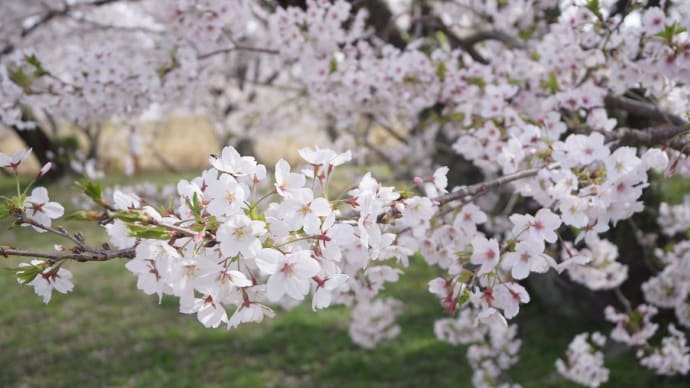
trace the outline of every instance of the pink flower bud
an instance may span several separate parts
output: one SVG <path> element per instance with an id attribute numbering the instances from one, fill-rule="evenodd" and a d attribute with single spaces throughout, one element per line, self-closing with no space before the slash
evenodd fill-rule
<path id="1" fill-rule="evenodd" d="M 52 162 L 48 162 L 40 169 L 37 175 L 37 178 L 35 179 L 39 179 L 48 173 L 52 168 L 53 164 Z"/>
<path id="2" fill-rule="evenodd" d="M 412 182 L 416 185 L 420 185 L 424 183 L 424 180 L 420 177 L 416 176 L 418 177 L 414 177 Z"/>

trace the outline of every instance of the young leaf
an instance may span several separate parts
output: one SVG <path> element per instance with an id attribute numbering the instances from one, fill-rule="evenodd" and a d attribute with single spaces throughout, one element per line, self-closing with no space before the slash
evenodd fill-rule
<path id="1" fill-rule="evenodd" d="M 127 225 L 130 230 L 130 236 L 140 238 L 153 239 L 166 240 L 170 238 L 171 236 L 168 230 L 162 227 L 156 226 L 149 226 L 141 225 L 129 224 Z"/>

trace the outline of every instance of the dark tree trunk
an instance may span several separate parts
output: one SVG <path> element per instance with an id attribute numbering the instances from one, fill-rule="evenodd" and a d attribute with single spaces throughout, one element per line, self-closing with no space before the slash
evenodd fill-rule
<path id="1" fill-rule="evenodd" d="M 49 162 L 53 162 L 53 167 L 43 179 L 50 180 L 55 180 L 63 176 L 67 170 L 58 157 L 58 149 L 53 141 L 38 124 L 35 129 L 20 129 L 13 125 L 11 128 L 23 142 L 26 146 L 32 148 L 32 154 L 42 166 Z M 23 119 L 28 120 L 31 116 L 30 112 L 25 112 Z M 52 154 L 52 159 L 48 157 Z"/>

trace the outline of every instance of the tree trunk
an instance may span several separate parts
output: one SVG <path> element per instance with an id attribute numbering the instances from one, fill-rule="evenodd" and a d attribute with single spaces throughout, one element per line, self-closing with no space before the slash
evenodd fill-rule
<path id="1" fill-rule="evenodd" d="M 51 180 L 55 180 L 63 176 L 67 170 L 58 157 L 58 151 L 55 144 L 52 140 L 41 127 L 37 125 L 35 129 L 20 129 L 15 126 L 10 127 L 21 139 L 26 146 L 32 148 L 32 154 L 42 166 L 49 162 L 53 162 L 53 166 L 43 179 Z M 23 115 L 23 119 L 27 121 L 31 119 L 31 113 L 27 111 Z"/>

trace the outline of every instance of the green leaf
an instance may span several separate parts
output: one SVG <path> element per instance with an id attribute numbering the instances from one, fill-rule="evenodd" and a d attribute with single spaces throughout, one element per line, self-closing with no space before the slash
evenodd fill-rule
<path id="1" fill-rule="evenodd" d="M 27 63 L 34 67 L 34 76 L 39 77 L 48 74 L 48 73 L 42 65 L 40 61 L 36 56 L 35 54 L 30 54 L 32 55 L 25 55 L 24 59 L 28 62 Z"/>
<path id="2" fill-rule="evenodd" d="M 104 203 L 103 196 L 102 186 L 98 183 L 92 181 L 88 177 L 84 176 L 81 182 L 77 183 L 77 185 L 82 191 L 86 195 L 97 203 L 102 204 Z"/>
<path id="3" fill-rule="evenodd" d="M 553 94 L 554 94 L 560 91 L 560 89 L 557 78 L 555 72 L 551 72 L 550 71 L 548 80 L 542 80 L 540 84 L 541 87 L 548 90 Z"/>
<path id="4" fill-rule="evenodd" d="M 627 325 L 630 330 L 630 333 L 634 333 L 638 331 L 642 327 L 643 323 L 644 315 L 640 312 L 636 310 L 632 310 L 629 314 L 628 313 L 629 321 Z"/>
<path id="5" fill-rule="evenodd" d="M 97 220 L 101 218 L 101 213 L 96 211 L 80 210 L 81 211 L 76 211 L 69 214 L 63 219 L 67 220 L 88 221 L 92 221 Z"/>
<path id="6" fill-rule="evenodd" d="M 445 63 L 443 62 L 439 62 L 436 67 L 436 74 L 438 78 L 442 81 L 445 79 L 446 67 Z"/>
<path id="7" fill-rule="evenodd" d="M 338 64 L 336 59 L 334 57 L 330 59 L 329 66 L 329 74 L 332 74 L 336 72 L 338 68 Z"/>
<path id="8" fill-rule="evenodd" d="M 599 0 L 588 0 L 584 6 L 598 17 L 600 16 L 600 5 Z"/>
<path id="9" fill-rule="evenodd" d="M 21 88 L 26 93 L 31 95 L 31 90 L 30 88 L 32 80 L 24 71 L 23 69 L 20 68 L 16 69 L 10 69 L 8 74 L 11 81 Z"/>
<path id="10" fill-rule="evenodd" d="M 480 86 L 478 87 L 483 88 L 486 84 L 483 78 L 479 77 L 471 77 L 467 78 L 467 83 L 473 85 Z"/>
<path id="11" fill-rule="evenodd" d="M 265 221 L 265 217 L 264 214 L 260 213 L 257 206 L 254 203 L 245 210 L 245 214 L 252 220 L 257 221 Z"/>
<path id="12" fill-rule="evenodd" d="M 461 112 L 453 112 L 447 115 L 451 121 L 458 122 L 464 122 L 466 117 L 465 113 Z"/>
<path id="13" fill-rule="evenodd" d="M 466 288 L 464 288 L 459 296 L 458 303 L 461 306 L 468 302 L 470 299 L 471 295 L 468 289 Z"/>
<path id="14" fill-rule="evenodd" d="M 152 218 L 142 211 L 136 210 L 124 210 L 122 211 L 118 211 L 111 214 L 112 217 L 126 222 L 138 222 L 136 221 L 147 222 Z"/>
<path id="15" fill-rule="evenodd" d="M 446 34 L 441 31 L 437 31 L 436 34 L 436 38 L 441 48 L 446 51 L 450 51 L 450 45 L 447 37 Z"/>
<path id="16" fill-rule="evenodd" d="M 670 46 L 673 42 L 673 37 L 686 31 L 686 29 L 682 27 L 676 22 L 672 23 L 674 24 L 669 25 L 665 25 L 664 30 L 654 35 L 660 37 L 666 41 Z"/>
<path id="17" fill-rule="evenodd" d="M 537 31 L 537 27 L 536 25 L 532 25 L 520 31 L 519 31 L 518 35 L 520 39 L 525 40 L 527 40 L 532 37 L 532 35 Z"/>
<path id="18" fill-rule="evenodd" d="M 157 226 L 147 226 L 141 225 L 129 224 L 127 225 L 130 230 L 130 236 L 134 237 L 150 239 L 154 239 L 165 240 L 169 239 L 171 236 L 167 229 Z"/>
<path id="19" fill-rule="evenodd" d="M 6 218 L 10 216 L 10 207 L 6 202 L 2 202 L 1 204 L 0 202 L 0 219 L 2 219 Z"/>
<path id="20" fill-rule="evenodd" d="M 14 271 L 17 278 L 21 284 L 25 284 L 29 283 L 34 280 L 36 276 L 37 276 L 45 269 L 42 261 L 42 264 L 36 265 L 30 265 L 23 267 L 10 268 L 9 270 Z"/>
<path id="21" fill-rule="evenodd" d="M 193 196 L 191 201 L 187 200 L 186 199 L 187 204 L 192 212 L 192 213 L 197 221 L 201 221 L 202 219 L 202 212 L 203 210 L 201 202 L 197 193 L 195 192 Z"/>
<path id="22" fill-rule="evenodd" d="M 474 275 L 472 271 L 466 269 L 462 269 L 461 273 L 459 274 L 458 279 L 459 282 L 464 284 L 468 284 Z"/>

